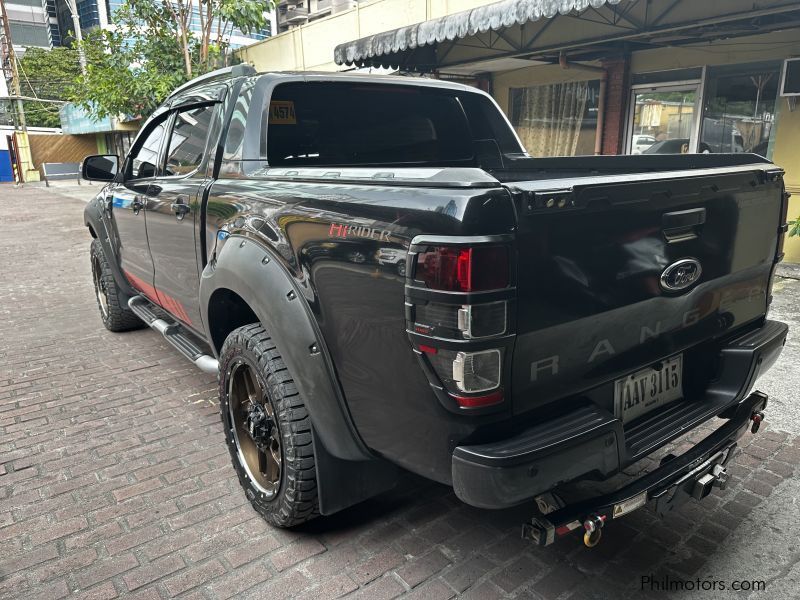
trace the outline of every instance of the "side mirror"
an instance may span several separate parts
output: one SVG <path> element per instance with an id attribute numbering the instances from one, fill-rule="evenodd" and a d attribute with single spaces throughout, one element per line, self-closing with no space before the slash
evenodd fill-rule
<path id="1" fill-rule="evenodd" d="M 136 178 L 146 178 L 155 177 L 156 173 L 156 166 L 153 164 L 145 161 L 139 164 L 137 173 L 135 175 Z"/>
<path id="2" fill-rule="evenodd" d="M 117 155 L 92 155 L 85 158 L 82 164 L 81 175 L 83 179 L 91 181 L 101 181 L 106 182 L 114 180 L 117 174 L 119 167 L 119 159 Z"/>

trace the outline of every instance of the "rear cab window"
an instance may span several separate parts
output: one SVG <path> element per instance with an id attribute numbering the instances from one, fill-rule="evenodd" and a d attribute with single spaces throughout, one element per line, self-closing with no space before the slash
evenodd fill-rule
<path id="1" fill-rule="evenodd" d="M 502 152 L 520 152 L 520 147 L 505 124 L 489 118 L 498 112 L 489 99 L 473 92 L 411 85 L 322 81 L 318 82 L 289 82 L 276 85 L 269 100 L 265 102 L 261 118 L 259 159 L 272 167 L 407 166 L 475 166 L 477 145 L 489 137 Z"/>

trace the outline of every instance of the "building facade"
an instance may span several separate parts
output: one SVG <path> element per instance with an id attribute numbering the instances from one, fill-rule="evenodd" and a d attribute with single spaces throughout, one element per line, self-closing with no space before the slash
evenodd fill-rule
<path id="1" fill-rule="evenodd" d="M 55 20 L 49 9 L 48 1 L 54 3 L 54 0 L 14 0 L 12 1 L 4 1 L 6 14 L 9 22 L 9 28 L 15 51 L 19 54 L 24 53 L 24 48 L 32 46 L 46 48 L 51 48 L 53 44 L 53 37 Z M 57 25 L 54 32 L 58 38 Z"/>
<path id="2" fill-rule="evenodd" d="M 114 21 L 114 13 L 124 4 L 124 0 L 77 0 L 77 8 L 82 32 L 87 32 L 97 27 L 106 28 L 113 27 Z M 54 11 L 62 45 L 68 45 L 73 42 L 70 33 L 73 29 L 72 15 L 66 0 L 43 0 L 54 4 Z M 231 47 L 235 49 L 264 40 L 272 34 L 272 18 L 261 31 L 246 33 L 234 28 L 227 37 Z M 193 14 L 191 22 L 191 28 L 199 33 L 201 29 L 200 8 L 195 2 L 193 6 Z M 217 23 L 212 23 L 212 34 L 217 35 Z"/>
<path id="3" fill-rule="evenodd" d="M 282 33 L 294 28 L 334 14 L 340 13 L 355 7 L 359 0 L 283 0 L 276 5 L 276 33 Z"/>
<path id="4" fill-rule="evenodd" d="M 708 1 L 684 0 L 542 0 L 489 2 L 478 0 L 372 0 L 340 13 L 292 28 L 269 40 L 242 50 L 239 55 L 260 70 L 337 70 L 359 68 L 387 68 L 427 76 L 458 80 L 488 90 L 506 113 L 529 152 L 535 156 L 708 152 L 755 152 L 768 157 L 785 169 L 787 189 L 795 195 L 790 201 L 790 218 L 800 217 L 800 150 L 795 141 L 800 134 L 800 110 L 796 110 L 796 98 L 779 95 L 785 60 L 800 55 L 800 4 L 795 0 L 763 0 L 756 6 L 749 0 Z M 786 260 L 800 263 L 800 238 L 789 238 L 785 244 Z"/>

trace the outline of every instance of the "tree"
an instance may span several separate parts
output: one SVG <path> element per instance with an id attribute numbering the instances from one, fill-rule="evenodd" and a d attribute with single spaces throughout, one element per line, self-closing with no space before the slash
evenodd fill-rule
<path id="1" fill-rule="evenodd" d="M 205 73 L 228 62 L 229 37 L 234 28 L 249 34 L 266 26 L 267 18 L 266 12 L 274 6 L 273 0 L 129 0 L 113 16 L 114 30 L 93 30 L 84 37 L 83 45 L 87 60 L 87 74 L 78 99 L 85 109 L 98 118 L 113 115 L 145 116 L 161 103 L 174 88 L 195 76 Z"/>
<path id="2" fill-rule="evenodd" d="M 20 90 L 22 95 L 44 99 L 70 101 L 74 98 L 80 72 L 80 66 L 76 50 L 69 48 L 59 47 L 49 50 L 37 47 L 31 47 L 26 49 L 19 63 Z M 60 127 L 59 109 L 60 104 L 33 102 L 22 102 L 28 126 L 53 127 Z"/>

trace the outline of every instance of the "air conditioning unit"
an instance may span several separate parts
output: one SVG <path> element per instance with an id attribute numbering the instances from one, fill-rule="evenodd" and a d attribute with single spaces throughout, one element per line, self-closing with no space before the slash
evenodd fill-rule
<path id="1" fill-rule="evenodd" d="M 353 8 L 357 4 L 357 0 L 331 0 L 332 14 L 336 14 Z"/>
<path id="2" fill-rule="evenodd" d="M 800 96 L 800 58 L 791 58 L 784 61 L 781 80 L 780 91 L 780 96 L 795 97 Z"/>

